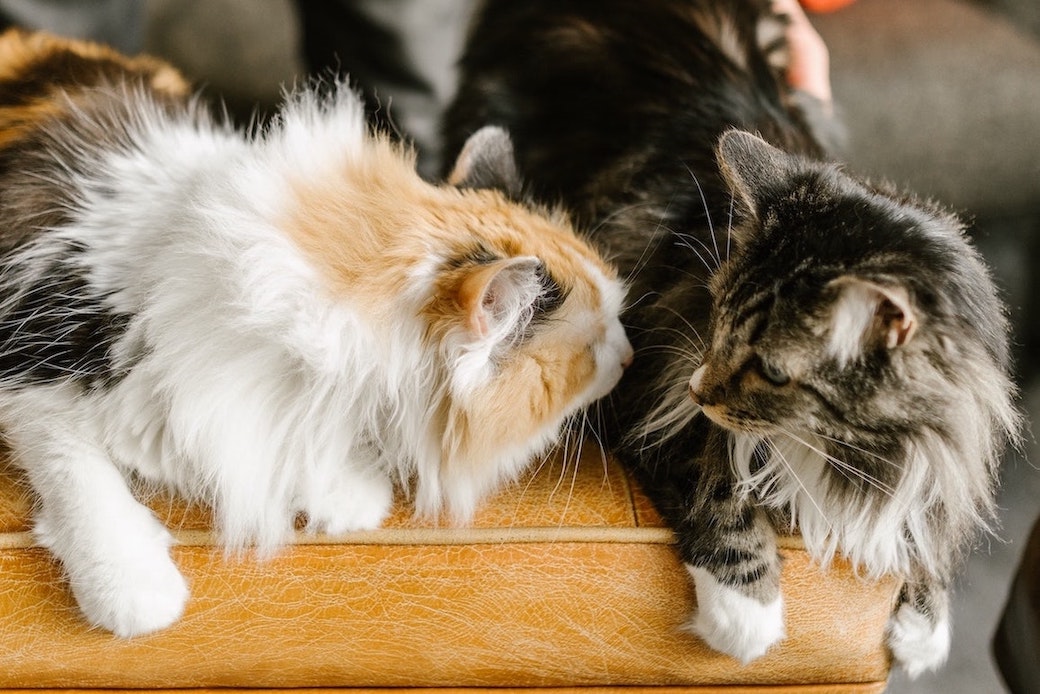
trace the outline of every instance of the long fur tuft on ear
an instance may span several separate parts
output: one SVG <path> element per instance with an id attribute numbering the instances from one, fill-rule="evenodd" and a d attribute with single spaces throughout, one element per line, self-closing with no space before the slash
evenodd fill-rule
<path id="1" fill-rule="evenodd" d="M 462 282 L 459 289 L 458 301 L 465 314 L 466 325 L 475 339 L 490 341 L 497 344 L 524 329 L 532 317 L 534 303 L 543 289 L 537 272 L 542 264 L 537 257 L 523 256 L 475 266 Z"/>
<path id="2" fill-rule="evenodd" d="M 843 364 L 857 359 L 866 349 L 879 347 L 890 349 L 901 347 L 911 340 L 917 328 L 917 319 L 907 291 L 904 287 L 886 286 L 856 277 L 846 276 L 834 280 L 829 284 L 838 293 L 831 312 L 831 332 L 829 346 L 831 353 Z"/>

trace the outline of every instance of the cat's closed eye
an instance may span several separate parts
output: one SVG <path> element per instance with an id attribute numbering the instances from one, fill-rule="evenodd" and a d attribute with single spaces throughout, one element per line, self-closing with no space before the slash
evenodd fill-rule
<path id="1" fill-rule="evenodd" d="M 767 382 L 774 386 L 781 387 L 788 385 L 791 381 L 790 377 L 785 371 L 770 360 L 759 357 L 757 361 L 757 371 Z"/>

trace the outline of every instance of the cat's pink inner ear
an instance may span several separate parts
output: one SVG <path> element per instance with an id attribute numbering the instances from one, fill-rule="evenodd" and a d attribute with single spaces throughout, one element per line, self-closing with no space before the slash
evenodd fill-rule
<path id="1" fill-rule="evenodd" d="M 883 333 L 885 345 L 890 349 L 902 346 L 908 342 L 916 331 L 917 323 L 907 292 L 904 288 L 879 287 L 882 296 L 877 308 L 876 314 Z"/>
<path id="2" fill-rule="evenodd" d="M 839 290 L 832 312 L 829 348 L 832 354 L 844 363 L 859 357 L 867 346 L 880 344 L 889 349 L 900 347 L 907 343 L 914 335 L 917 325 L 915 314 L 907 291 L 902 287 L 886 286 L 854 277 L 842 277 L 830 283 Z"/>
<path id="3" fill-rule="evenodd" d="M 494 277 L 500 270 L 497 263 L 486 265 L 478 266 L 466 276 L 460 286 L 458 293 L 458 303 L 462 310 L 465 317 L 467 327 L 473 336 L 482 339 L 488 336 L 490 328 L 487 303 L 493 302 L 494 298 L 491 294 L 492 289 L 491 285 Z"/>
<path id="4" fill-rule="evenodd" d="M 484 339 L 490 336 L 506 322 L 513 323 L 534 300 L 538 293 L 537 269 L 541 263 L 534 257 L 517 257 L 474 266 L 459 286 L 457 301 L 463 312 L 467 328 L 476 339 Z"/>

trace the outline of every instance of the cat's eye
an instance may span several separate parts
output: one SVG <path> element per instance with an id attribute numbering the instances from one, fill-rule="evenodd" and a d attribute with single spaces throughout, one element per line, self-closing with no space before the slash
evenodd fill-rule
<path id="1" fill-rule="evenodd" d="M 787 385 L 790 381 L 790 377 L 780 368 L 768 361 L 760 359 L 758 364 L 760 373 L 765 380 L 775 386 L 782 386 Z"/>

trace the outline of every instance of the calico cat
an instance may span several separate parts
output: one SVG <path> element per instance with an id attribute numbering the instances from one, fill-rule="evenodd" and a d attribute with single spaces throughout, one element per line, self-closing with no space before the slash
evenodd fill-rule
<path id="1" fill-rule="evenodd" d="M 992 518 L 997 460 L 1019 426 L 1008 369 L 1008 322 L 989 273 L 956 218 L 932 204 L 856 178 L 827 159 L 832 133 L 822 104 L 786 85 L 786 19 L 759 0 L 531 1 L 488 0 L 473 24 L 461 63 L 460 91 L 446 118 L 447 152 L 456 151 L 464 135 L 486 124 L 502 125 L 513 135 L 520 172 L 534 197 L 565 204 L 630 280 L 631 305 L 624 318 L 638 355 L 612 397 L 615 454 L 638 474 L 652 499 L 676 531 L 678 549 L 695 584 L 699 609 L 688 627 L 714 648 L 748 662 L 785 636 L 775 528 L 800 530 L 809 551 L 823 563 L 842 555 L 867 577 L 893 573 L 905 581 L 886 633 L 893 654 L 911 675 L 940 666 L 949 648 L 948 588 L 957 562 Z"/>
<path id="2" fill-rule="evenodd" d="M 59 558 L 80 608 L 90 622 L 126 638 L 163 628 L 180 617 L 189 588 L 169 556 L 170 535 L 127 488 L 130 475 L 213 505 L 217 529 L 229 550 L 271 551 L 288 538 L 300 513 L 310 531 L 334 533 L 378 526 L 388 513 L 395 484 L 411 489 L 419 513 L 468 519 L 479 500 L 552 444 L 566 418 L 613 387 L 632 354 L 618 317 L 624 290 L 615 273 L 572 229 L 562 215 L 512 202 L 495 187 L 516 188 L 510 143 L 501 129 L 484 129 L 469 141 L 447 186 L 433 187 L 416 176 L 412 154 L 366 130 L 362 102 L 342 83 L 295 92 L 267 130 L 248 136 L 210 117 L 172 67 L 148 58 L 127 59 L 103 47 L 12 31 L 0 37 L 0 419 L 5 440 L 40 499 L 34 514 L 36 537 Z"/>

